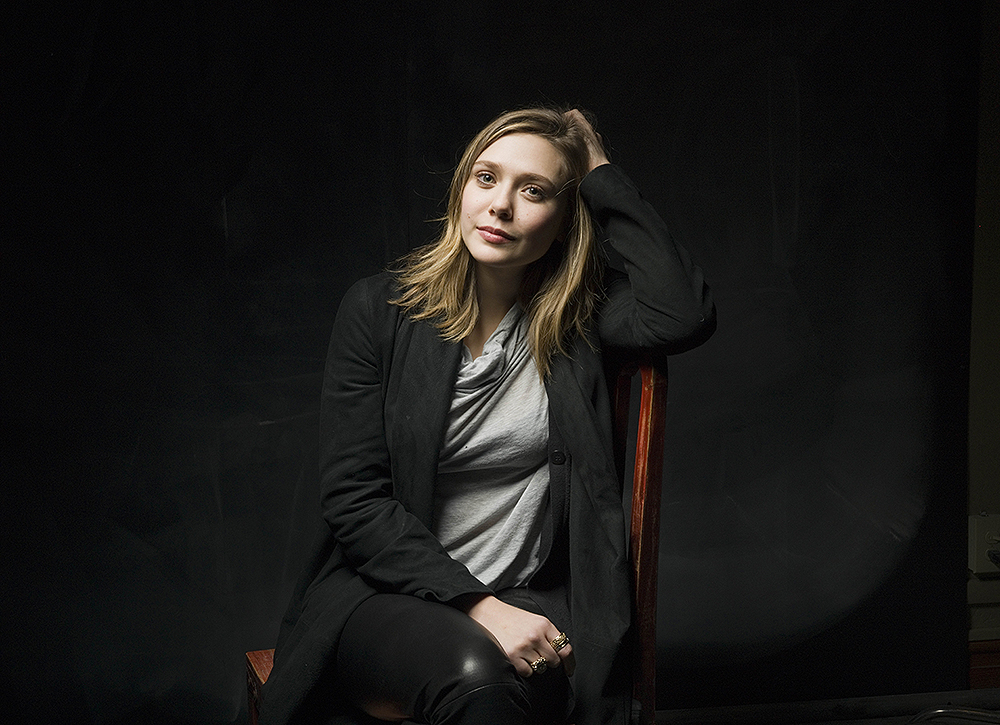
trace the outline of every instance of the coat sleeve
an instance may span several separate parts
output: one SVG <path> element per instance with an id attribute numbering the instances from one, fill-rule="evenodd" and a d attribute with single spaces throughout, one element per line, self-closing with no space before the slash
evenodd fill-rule
<path id="1" fill-rule="evenodd" d="M 603 346 L 614 348 L 647 349 L 666 354 L 682 352 L 697 346 L 709 338 L 715 330 L 715 307 L 701 270 L 693 264 L 686 250 L 674 243 L 665 223 L 651 206 L 643 200 L 637 189 L 619 167 L 609 164 L 594 169 L 581 184 L 581 193 L 596 222 L 600 225 L 612 247 L 624 262 L 625 273 L 608 268 L 605 280 L 607 299 L 603 302 L 598 318 L 598 333 Z"/>
<path id="2" fill-rule="evenodd" d="M 373 587 L 382 592 L 403 593 L 438 601 L 449 601 L 460 595 L 475 592 L 490 592 L 465 566 L 450 557 L 430 531 L 395 498 L 383 414 L 383 382 L 389 358 L 381 348 L 379 337 L 393 321 L 375 318 L 386 316 L 384 298 L 379 302 L 381 315 L 373 314 L 374 302 L 368 291 L 369 280 L 361 280 L 344 297 L 334 325 L 323 382 L 321 420 L 321 512 L 351 567 Z"/>

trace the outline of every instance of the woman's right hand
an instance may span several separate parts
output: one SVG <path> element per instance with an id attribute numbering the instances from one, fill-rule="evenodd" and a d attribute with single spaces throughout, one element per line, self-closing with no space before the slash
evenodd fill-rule
<path id="1" fill-rule="evenodd" d="M 546 618 L 505 603 L 493 596 L 489 595 L 474 600 L 463 608 L 467 614 L 489 631 L 521 676 L 528 677 L 534 673 L 531 663 L 543 657 L 548 667 L 558 667 L 565 664 L 568 675 L 572 675 L 574 666 L 572 646 L 567 644 L 557 652 L 550 643 L 560 635 L 560 631 Z"/>

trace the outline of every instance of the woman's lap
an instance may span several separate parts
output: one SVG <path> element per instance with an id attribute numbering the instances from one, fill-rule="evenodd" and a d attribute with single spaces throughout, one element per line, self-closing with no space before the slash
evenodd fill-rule
<path id="1" fill-rule="evenodd" d="M 487 630 L 458 609 L 406 595 L 378 594 L 363 602 L 350 617 L 341 636 L 337 659 L 337 680 L 342 692 L 358 707 L 383 720 L 410 719 L 442 725 L 481 722 L 512 725 L 552 721 L 564 712 L 568 687 L 562 668 L 522 679 Z"/>

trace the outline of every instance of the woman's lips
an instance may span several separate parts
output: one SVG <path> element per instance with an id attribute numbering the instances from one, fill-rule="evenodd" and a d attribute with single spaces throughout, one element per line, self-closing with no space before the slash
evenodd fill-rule
<path id="1" fill-rule="evenodd" d="M 495 244 L 500 244 L 513 241 L 514 237 L 508 233 L 500 229 L 486 226 L 481 226 L 476 229 L 487 242 Z"/>

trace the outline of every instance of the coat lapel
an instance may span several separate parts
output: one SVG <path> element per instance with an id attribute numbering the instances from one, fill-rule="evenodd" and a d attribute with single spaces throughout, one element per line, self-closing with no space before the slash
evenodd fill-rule
<path id="1" fill-rule="evenodd" d="M 406 321 L 402 323 L 395 340 L 392 370 L 386 397 L 385 409 L 393 474 L 395 496 L 426 526 L 430 526 L 433 514 L 433 494 L 440 451 L 462 348 L 461 343 L 445 341 L 431 323 Z"/>

